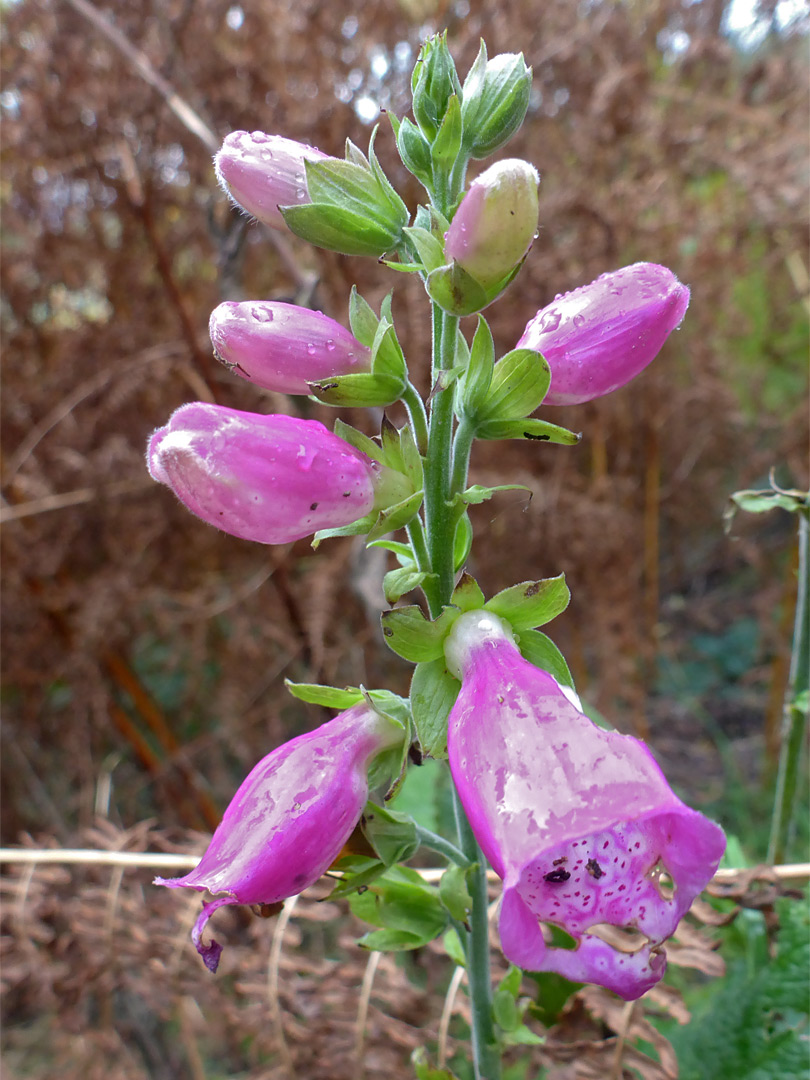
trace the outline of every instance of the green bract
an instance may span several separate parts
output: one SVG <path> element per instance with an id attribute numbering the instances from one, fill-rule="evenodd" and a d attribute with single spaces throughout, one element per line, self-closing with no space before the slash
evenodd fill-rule
<path id="1" fill-rule="evenodd" d="M 522 54 L 500 54 L 488 61 L 486 47 L 482 39 L 479 53 L 464 82 L 462 114 L 464 129 L 464 148 L 475 159 L 487 158 L 507 142 L 522 124 L 528 107 L 533 71 L 526 65 Z"/>

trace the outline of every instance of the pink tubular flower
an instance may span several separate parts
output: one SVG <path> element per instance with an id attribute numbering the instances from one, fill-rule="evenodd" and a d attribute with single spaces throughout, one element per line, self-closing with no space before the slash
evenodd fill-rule
<path id="1" fill-rule="evenodd" d="M 155 884 L 225 894 L 205 903 L 192 931 L 192 940 L 209 970 L 216 972 L 222 948 L 215 940 L 204 946 L 201 933 L 214 911 L 226 904 L 274 904 L 313 885 L 335 860 L 360 819 L 368 797 L 367 769 L 375 756 L 403 741 L 403 729 L 362 702 L 314 731 L 292 739 L 261 760 L 238 789 L 198 866 L 184 877 L 172 879 L 155 878 Z"/>
<path id="2" fill-rule="evenodd" d="M 263 543 L 286 543 L 307 536 L 318 530 L 348 525 L 372 511 L 377 500 L 384 500 L 406 480 L 397 473 L 380 465 L 329 431 L 320 422 L 279 415 L 261 415 L 197 401 L 180 407 L 150 438 L 146 459 L 152 478 L 169 486 L 192 513 L 231 535 Z M 398 501 L 395 493 L 387 502 Z"/>
<path id="3" fill-rule="evenodd" d="M 633 379 L 655 358 L 669 335 L 682 321 L 689 303 L 690 292 L 667 267 L 649 263 L 637 263 L 613 272 L 604 274 L 591 283 L 559 296 L 528 323 L 517 345 L 540 352 L 549 363 L 552 375 L 551 387 L 544 401 L 548 405 L 570 405 L 583 403 L 610 393 Z"/>
<path id="4" fill-rule="evenodd" d="M 310 394 L 309 384 L 333 376 L 370 370 L 370 350 L 359 342 L 339 323 L 319 312 L 287 303 L 254 301 L 221 303 L 212 313 L 209 325 L 210 337 L 218 358 L 235 373 L 266 389 L 292 394 Z"/>
<path id="5" fill-rule="evenodd" d="M 287 229 L 278 207 L 310 203 L 304 162 L 327 159 L 327 155 L 313 147 L 279 136 L 259 132 L 234 131 L 228 135 L 214 159 L 215 170 L 220 184 L 239 206 L 263 223 L 274 228 Z"/>
<path id="6" fill-rule="evenodd" d="M 633 1001 L 661 979 L 667 964 L 662 946 L 716 869 L 725 847 L 722 829 L 677 799 L 645 745 L 634 738 L 596 728 L 575 703 L 576 695 L 521 657 L 505 623 L 485 611 L 472 611 L 459 616 L 444 644 L 449 668 L 463 683 L 449 719 L 448 748 L 451 773 L 473 830 L 487 858 L 504 883 L 500 920 L 501 946 L 507 958 L 524 969 L 556 972 L 574 981 L 598 983 Z M 575 940 L 575 948 L 550 947 L 540 923 L 558 926 Z M 598 935 L 602 926 L 613 927 L 612 936 L 629 935 L 618 949 Z M 673 888 L 662 886 L 661 874 L 667 874 Z"/>
<path id="7" fill-rule="evenodd" d="M 523 259 L 532 243 L 537 229 L 538 211 L 538 174 L 532 165 L 519 159 L 509 159 L 493 164 L 472 182 L 456 212 L 445 236 L 444 254 L 447 259 L 454 261 L 486 290 L 496 287 Z"/>

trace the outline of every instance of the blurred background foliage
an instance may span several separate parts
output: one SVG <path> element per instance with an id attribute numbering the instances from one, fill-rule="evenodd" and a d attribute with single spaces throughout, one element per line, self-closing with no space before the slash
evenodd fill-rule
<path id="1" fill-rule="evenodd" d="M 380 159 L 413 211 L 420 191 L 396 159 L 384 109 L 402 116 L 420 40 L 445 26 L 462 76 L 484 36 L 490 52 L 522 50 L 536 75 L 527 122 L 503 154 L 531 159 L 542 173 L 540 234 L 514 287 L 488 314 L 500 353 L 510 349 L 533 314 L 560 293 L 636 259 L 666 263 L 693 289 L 687 320 L 652 367 L 625 391 L 549 418 L 585 432 L 579 448 L 484 443 L 473 450 L 472 481 L 527 483 L 534 499 L 505 494 L 476 511 L 477 536 L 469 567 L 488 594 L 517 580 L 566 572 L 574 601 L 550 631 L 567 655 L 581 694 L 621 729 L 648 738 L 681 794 L 737 834 L 746 859 L 764 856 L 794 599 L 794 523 L 788 514 L 737 515 L 730 538 L 722 532 L 722 511 L 733 490 L 763 486 L 771 466 L 783 485 L 807 488 L 808 180 L 807 8 L 794 0 L 558 0 L 484 5 L 474 0 L 297 1 L 147 0 L 90 4 L 88 0 L 6 0 L 2 5 L 2 123 L 3 541 L 3 841 L 65 845 L 145 842 L 138 823 L 156 818 L 152 846 L 189 845 L 189 829 L 210 832 L 239 780 L 270 747 L 323 719 L 318 710 L 286 697 L 282 679 L 387 686 L 406 693 L 409 670 L 384 648 L 378 627 L 384 556 L 351 539 L 267 549 L 220 534 L 196 520 L 144 473 L 144 440 L 189 398 L 331 420 L 335 413 L 309 401 L 258 391 L 215 365 L 207 337 L 207 315 L 223 299 L 271 298 L 311 305 L 344 322 L 352 283 L 375 304 L 393 287 L 398 330 L 417 383 L 426 391 L 430 334 L 421 284 L 365 261 L 318 251 L 239 217 L 216 187 L 210 156 L 224 135 L 238 127 L 283 133 L 340 156 L 346 135 L 364 147 L 378 118 Z M 83 1016 L 64 969 L 43 964 L 38 990 L 10 977 L 15 1017 L 48 999 Z M 84 953 L 80 929 L 104 901 L 91 876 L 73 902 L 85 906 L 43 933 L 65 962 Z M 180 933 L 177 911 L 147 888 L 142 898 Z M 355 410 L 345 418 L 373 434 L 382 416 Z M 83 1077 L 93 1070 L 68 1038 L 62 1048 Z M 142 1076 L 144 1050 L 132 1068 L 121 1057 L 116 1076 Z M 184 1063 L 161 1070 L 153 1060 L 147 1075 L 186 1075 Z M 110 969 L 100 965 L 102 1014 Z M 129 1018 L 143 1039 L 153 1021 Z M 231 1070 L 247 1067 L 233 1044 Z"/>

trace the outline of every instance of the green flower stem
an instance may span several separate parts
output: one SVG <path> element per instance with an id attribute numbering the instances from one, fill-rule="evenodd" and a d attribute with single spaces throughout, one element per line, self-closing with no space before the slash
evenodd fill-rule
<path id="1" fill-rule="evenodd" d="M 409 380 L 402 395 L 402 400 L 408 411 L 417 447 L 420 454 L 424 456 L 427 452 L 428 440 L 427 416 L 423 399 L 411 382 Z"/>
<path id="2" fill-rule="evenodd" d="M 443 606 L 450 602 L 454 585 L 453 546 L 456 518 L 450 501 L 451 495 L 465 488 L 472 434 L 468 426 L 460 424 L 453 442 L 453 391 L 449 388 L 435 392 L 431 403 L 427 455 L 425 465 L 425 511 L 426 543 L 430 568 L 436 577 L 427 580 L 435 585 L 435 590 L 424 589 L 433 619 L 439 615 Z M 468 874 L 468 886 L 472 900 L 469 927 L 459 928 L 467 963 L 468 990 L 472 1009 L 472 1046 L 476 1080 L 501 1080 L 500 1053 L 494 1030 L 488 927 L 488 900 L 486 882 L 486 863 L 456 793 L 454 794 L 459 846 L 467 864 L 476 868 Z M 434 387 L 439 372 L 454 367 L 459 320 L 433 304 L 433 353 L 432 376 Z"/>
<path id="3" fill-rule="evenodd" d="M 467 485 L 467 480 L 470 454 L 475 435 L 474 426 L 464 417 L 460 422 L 455 435 L 453 446 L 453 462 L 450 489 L 451 496 L 464 491 Z"/>
<path id="4" fill-rule="evenodd" d="M 786 696 L 781 746 L 768 855 L 768 863 L 775 864 L 784 860 L 796 813 L 796 798 L 804 752 L 807 712 L 799 698 L 807 694 L 810 677 L 810 564 L 808 510 L 799 512 L 799 557 L 796 611 L 789 682 Z"/>
<path id="5" fill-rule="evenodd" d="M 431 569 L 431 563 L 426 544 L 424 529 L 421 518 L 417 516 L 405 527 L 418 570 L 430 575 L 423 581 L 421 587 L 432 613 L 435 610 L 441 611 L 442 604 L 437 589 L 437 580 Z"/>
<path id="6" fill-rule="evenodd" d="M 417 823 L 416 825 L 417 837 L 421 845 L 444 856 L 449 862 L 464 868 L 470 865 L 468 858 L 457 846 L 443 837 L 424 828 Z"/>
<path id="7" fill-rule="evenodd" d="M 453 551 L 454 527 L 453 515 L 449 500 L 449 492 L 453 427 L 453 394 L 446 389 L 435 392 L 431 405 L 428 440 L 428 452 L 425 464 L 425 521 L 427 546 L 432 570 L 438 577 L 439 609 L 430 608 L 434 618 L 440 614 L 442 604 L 449 603 L 454 585 Z M 447 314 L 433 303 L 433 374 L 434 384 L 439 371 L 454 366 L 458 318 Z"/>
<path id="8" fill-rule="evenodd" d="M 501 1058 L 494 1027 L 492 1001 L 492 984 L 490 968 L 488 904 L 486 861 L 479 847 L 457 794 L 454 789 L 454 805 L 459 845 L 475 868 L 467 875 L 468 889 L 472 900 L 469 928 L 463 939 L 467 960 L 468 990 L 472 1008 L 472 1033 L 473 1055 L 476 1080 L 501 1080 Z"/>

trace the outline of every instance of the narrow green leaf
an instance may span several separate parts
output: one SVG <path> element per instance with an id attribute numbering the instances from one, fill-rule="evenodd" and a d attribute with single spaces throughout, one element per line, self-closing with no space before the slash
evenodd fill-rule
<path id="1" fill-rule="evenodd" d="M 341 688 L 305 683 L 295 683 L 288 679 L 284 679 L 285 686 L 290 694 L 294 697 L 305 702 L 328 708 L 334 708 L 342 711 L 349 708 L 363 700 L 363 692 L 358 688 L 353 687 Z"/>
<path id="2" fill-rule="evenodd" d="M 380 516 L 376 510 L 371 513 L 346 526 L 318 530 L 314 535 L 311 546 L 316 550 L 322 541 L 329 538 L 359 535 L 368 533 Z"/>
<path id="3" fill-rule="evenodd" d="M 417 605 L 410 605 L 385 612 L 381 615 L 382 632 L 387 645 L 395 652 L 406 660 L 416 663 L 434 660 L 443 657 L 443 641 L 452 623 L 446 618 L 429 621 Z"/>
<path id="4" fill-rule="evenodd" d="M 454 570 L 458 571 L 466 562 L 471 550 L 473 538 L 473 530 L 469 516 L 466 512 L 460 517 L 456 527 L 453 552 L 454 560 Z"/>
<path id="5" fill-rule="evenodd" d="M 370 541 L 366 546 L 373 548 L 378 548 L 390 551 L 396 556 L 401 566 L 415 563 L 413 551 L 410 544 L 388 539 Z"/>
<path id="6" fill-rule="evenodd" d="M 431 146 L 431 156 L 434 166 L 434 173 L 437 169 L 440 174 L 449 170 L 458 158 L 462 141 L 462 114 L 460 101 L 458 96 L 454 94 L 449 99 L 447 109 L 438 132 Z"/>
<path id="7" fill-rule="evenodd" d="M 333 426 L 334 434 L 379 463 L 386 464 L 380 444 L 338 418 Z"/>
<path id="8" fill-rule="evenodd" d="M 485 602 L 485 596 L 475 580 L 471 575 L 464 573 L 461 577 L 452 595 L 451 601 L 453 605 L 462 611 L 477 610 L 483 607 Z"/>
<path id="9" fill-rule="evenodd" d="M 526 581 L 510 587 L 493 596 L 484 606 L 494 614 L 508 621 L 517 632 L 543 625 L 558 616 L 567 607 L 570 600 L 570 592 L 565 582 L 565 576 L 562 574 L 557 577 L 535 581 Z"/>
<path id="10" fill-rule="evenodd" d="M 349 318 L 351 331 L 355 338 L 367 347 L 371 346 L 374 340 L 379 320 L 372 308 L 359 293 L 353 284 L 351 292 L 349 307 Z"/>
<path id="11" fill-rule="evenodd" d="M 466 922 L 472 908 L 472 901 L 467 884 L 467 870 L 458 866 L 451 866 L 445 871 L 439 882 L 439 895 L 442 903 L 453 918 L 460 923 Z"/>
<path id="12" fill-rule="evenodd" d="M 316 383 L 309 383 L 310 392 L 321 403 L 337 407 L 384 407 L 392 404 L 400 399 L 405 384 L 404 379 L 394 375 L 363 372 L 344 375 L 334 376 Z"/>
<path id="13" fill-rule="evenodd" d="M 438 240 L 427 230 L 421 227 L 404 227 L 403 232 L 415 248 L 426 271 L 429 272 L 443 265 L 445 261 L 442 247 Z"/>
<path id="14" fill-rule="evenodd" d="M 384 864 L 389 867 L 396 863 L 405 862 L 413 856 L 419 847 L 415 822 L 409 815 L 396 812 L 369 802 L 366 807 L 361 821 L 362 831 Z"/>
<path id="15" fill-rule="evenodd" d="M 493 1017 L 500 1028 L 506 1033 L 514 1031 L 521 1025 L 521 1019 L 514 996 L 506 990 L 500 989 L 493 994 Z"/>
<path id="16" fill-rule="evenodd" d="M 476 437 L 483 439 L 523 439 L 548 442 L 564 445 L 577 445 L 581 439 L 581 433 L 574 433 L 562 427 L 536 419 L 492 420 L 483 422 L 476 427 Z"/>
<path id="17" fill-rule="evenodd" d="M 419 587 L 429 575 L 425 572 L 420 571 L 412 564 L 411 566 L 401 567 L 390 571 L 385 574 L 383 580 L 383 589 L 385 597 L 389 604 L 393 604 L 409 592 Z"/>
<path id="18" fill-rule="evenodd" d="M 345 208 L 322 203 L 313 203 L 279 208 L 286 224 L 296 235 L 318 247 L 348 255 L 372 256 L 377 258 L 396 247 L 400 236 L 400 232 L 382 227 L 368 216 Z"/>
<path id="19" fill-rule="evenodd" d="M 473 420 L 477 416 L 480 410 L 486 407 L 487 399 L 494 373 L 494 343 L 490 329 L 485 319 L 479 315 L 478 325 L 472 343 L 469 363 L 460 394 L 460 412 Z"/>
<path id="20" fill-rule="evenodd" d="M 411 706 L 418 739 L 424 755 L 442 759 L 446 759 L 447 720 L 450 710 L 458 695 L 460 684 L 449 672 L 443 656 L 434 660 L 417 664 L 411 684 Z"/>

